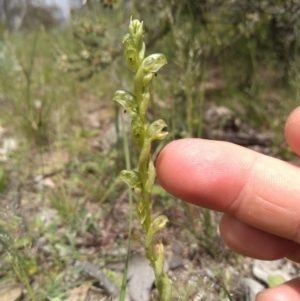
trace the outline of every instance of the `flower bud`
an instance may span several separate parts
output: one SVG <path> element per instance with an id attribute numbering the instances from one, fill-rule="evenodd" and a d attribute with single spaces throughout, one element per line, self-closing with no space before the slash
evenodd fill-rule
<path id="1" fill-rule="evenodd" d="M 144 89 L 146 90 L 142 95 L 142 99 L 141 103 L 139 107 L 139 113 L 141 117 L 145 119 L 146 115 L 146 114 L 150 100 L 151 95 L 150 97 L 149 87 L 148 89 Z"/>
<path id="2" fill-rule="evenodd" d="M 143 22 L 141 22 L 138 20 L 132 20 L 131 18 L 129 26 L 129 30 L 131 37 L 133 37 L 136 41 L 136 46 L 140 47 L 140 42 L 142 41 L 144 30 L 143 26 Z"/>
<path id="3" fill-rule="evenodd" d="M 144 138 L 145 132 L 143 124 L 139 115 L 137 114 L 132 114 L 131 129 L 132 127 L 132 134 L 134 142 L 136 143 L 139 149 L 141 149 L 143 145 Z"/>
<path id="4" fill-rule="evenodd" d="M 126 62 L 126 63 L 128 67 L 131 71 L 136 72 L 138 68 L 140 63 L 138 54 L 136 50 L 134 48 L 130 47 L 131 48 L 126 49 L 124 55 Z"/>
<path id="5" fill-rule="evenodd" d="M 156 280 L 161 280 L 164 268 L 164 247 L 162 243 L 160 242 L 154 246 L 155 258 L 154 266 L 155 266 L 154 270 L 156 278 Z"/>
<path id="6" fill-rule="evenodd" d="M 145 185 L 145 191 L 149 193 L 151 193 L 153 186 L 154 186 L 156 174 L 154 165 L 152 160 L 149 160 L 148 169 L 148 178 Z"/>
<path id="7" fill-rule="evenodd" d="M 143 198 L 139 198 L 141 199 L 138 199 L 136 207 L 136 212 L 138 219 L 143 226 L 144 221 L 146 220 L 147 214 L 147 207 L 146 209 L 145 204 Z"/>

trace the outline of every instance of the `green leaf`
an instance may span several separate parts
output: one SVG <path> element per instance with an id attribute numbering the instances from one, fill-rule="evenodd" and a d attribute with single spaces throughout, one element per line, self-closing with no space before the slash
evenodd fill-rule
<path id="1" fill-rule="evenodd" d="M 269 275 L 268 278 L 268 286 L 271 287 L 269 288 L 274 287 L 281 284 L 285 282 L 286 280 L 283 276 L 279 275 Z"/>
<path id="2" fill-rule="evenodd" d="M 33 241 L 33 238 L 32 237 L 28 235 L 25 235 L 23 236 L 14 242 L 14 244 L 13 244 L 16 249 L 29 248 L 31 245 Z"/>

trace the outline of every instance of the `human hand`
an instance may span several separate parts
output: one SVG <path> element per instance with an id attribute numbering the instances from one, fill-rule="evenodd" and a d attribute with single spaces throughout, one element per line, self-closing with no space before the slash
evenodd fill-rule
<path id="1" fill-rule="evenodd" d="M 291 164 L 283 161 L 260 154 L 253 151 L 227 142 L 213 141 L 198 139 L 183 139 L 171 142 L 163 149 L 158 158 L 156 166 L 157 175 L 162 186 L 173 195 L 183 200 L 199 206 L 219 211 L 224 213 L 220 223 L 220 233 L 225 243 L 232 249 L 243 255 L 264 260 L 273 260 L 285 257 L 300 263 L 300 167 Z M 300 300 L 300 277 L 273 288 L 268 289 L 258 294 L 256 301 L 295 301 Z M 300 107 L 298 107 L 288 117 L 285 127 L 286 140 L 295 153 L 300 155 Z"/>

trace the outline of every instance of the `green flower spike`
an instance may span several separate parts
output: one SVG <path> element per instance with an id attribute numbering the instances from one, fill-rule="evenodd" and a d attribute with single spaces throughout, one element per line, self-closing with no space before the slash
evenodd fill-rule
<path id="1" fill-rule="evenodd" d="M 171 285 L 168 277 L 164 270 L 164 248 L 162 242 L 155 242 L 155 234 L 166 227 L 168 220 L 166 216 L 162 215 L 152 219 L 151 216 L 152 205 L 151 198 L 151 192 L 155 182 L 156 174 L 154 164 L 151 155 L 151 147 L 154 140 L 164 140 L 168 134 L 165 130 L 167 126 L 165 122 L 161 119 L 149 123 L 146 118 L 146 114 L 151 97 L 150 83 L 154 75 L 161 67 L 167 63 L 165 55 L 158 53 L 149 55 L 145 59 L 145 45 L 143 39 L 144 30 L 142 22 L 130 19 L 129 32 L 123 38 L 123 43 L 125 47 L 125 52 L 124 54 L 127 66 L 135 73 L 134 80 L 134 91 L 130 92 L 121 90 L 115 92 L 113 99 L 122 105 L 131 115 L 131 130 L 133 139 L 140 152 L 138 166 L 136 170 L 125 170 L 120 173 L 120 178 L 133 188 L 137 196 L 136 213 L 138 219 L 145 233 L 145 244 L 146 256 L 150 264 L 154 271 L 155 281 L 160 297 L 160 301 L 167 301 L 171 300 Z"/>

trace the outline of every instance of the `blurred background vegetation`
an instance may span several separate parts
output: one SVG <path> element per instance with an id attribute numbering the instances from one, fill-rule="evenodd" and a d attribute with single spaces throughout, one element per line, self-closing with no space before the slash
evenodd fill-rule
<path id="1" fill-rule="evenodd" d="M 157 145 L 156 156 L 167 141 L 185 137 L 223 138 L 287 160 L 295 159 L 284 141 L 283 131 L 284 121 L 291 110 L 299 105 L 300 89 L 299 50 L 300 2 L 291 0 L 166 0 L 122 1 L 97 0 L 89 1 L 80 9 L 74 10 L 70 24 L 59 29 L 38 11 L 28 13 L 22 29 L 12 33 L 3 24 L 0 30 L 0 201 L 3 205 L 0 211 L 0 282 L 16 279 L 26 287 L 25 300 L 64 300 L 67 287 L 61 279 L 73 259 L 95 257 L 99 260 L 107 259 L 112 249 L 124 250 L 129 209 L 122 208 L 127 189 L 117 179 L 118 172 L 125 166 L 121 129 L 121 122 L 126 123 L 126 113 L 118 111 L 111 98 L 116 89 L 130 89 L 132 74 L 126 69 L 123 57 L 122 37 L 126 33 L 130 16 L 144 20 L 147 53 L 162 52 L 168 57 L 168 63 L 153 81 L 153 97 L 150 114 L 154 119 L 163 118 L 167 123 L 170 134 L 166 142 Z M 157 184 L 154 196 L 155 210 L 165 213 L 171 220 L 169 229 L 176 226 L 190 234 L 188 242 L 196 242 L 211 258 L 228 261 L 218 237 L 215 221 L 218 217 L 203 209 L 193 209 L 168 195 Z M 111 220 L 115 218 L 121 225 L 111 228 Z M 235 140 L 228 139 L 236 133 L 244 135 Z M 135 151 L 132 151 L 132 165 L 136 162 Z M 69 275 L 76 272 L 69 268 Z M 90 254 L 85 249 L 92 249 Z"/>

